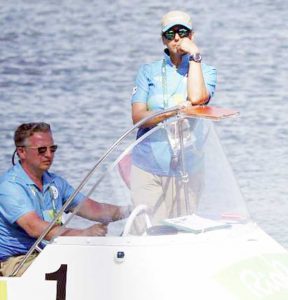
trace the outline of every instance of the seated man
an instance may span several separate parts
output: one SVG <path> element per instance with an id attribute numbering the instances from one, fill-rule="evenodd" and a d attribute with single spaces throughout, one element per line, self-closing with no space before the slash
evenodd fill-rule
<path id="1" fill-rule="evenodd" d="M 14 157 L 16 152 L 20 160 L 0 178 L 0 275 L 5 276 L 11 275 L 12 271 L 17 267 L 36 240 L 44 231 L 65 202 L 72 194 L 74 190 L 66 180 L 48 171 L 53 162 L 54 157 L 57 147 L 54 143 L 50 125 L 45 123 L 27 123 L 19 126 L 16 130 L 14 136 L 14 140 L 16 148 L 12 159 L 14 165 Z M 107 224 L 111 221 L 118 220 L 125 217 L 128 208 L 106 204 L 101 204 L 87 198 L 79 192 L 68 207 L 68 211 L 72 211 L 83 200 L 77 215 L 92 220 L 100 222 L 84 229 L 75 229 L 63 227 L 59 223 L 53 226 L 49 233 L 44 238 L 49 241 L 61 227 L 61 235 L 80 236 L 104 236 L 107 231 Z M 19 271 L 17 275 L 20 277 L 31 263 L 36 254 L 34 254 Z"/>

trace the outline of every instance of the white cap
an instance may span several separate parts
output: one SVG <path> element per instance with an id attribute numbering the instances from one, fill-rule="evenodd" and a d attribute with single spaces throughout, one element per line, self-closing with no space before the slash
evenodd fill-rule
<path id="1" fill-rule="evenodd" d="M 181 11 L 174 10 L 176 11 L 171 11 L 166 14 L 162 17 L 161 23 L 162 31 L 163 32 L 167 31 L 167 30 L 176 25 L 182 25 L 191 30 L 192 30 L 192 20 L 190 16 L 186 13 Z"/>

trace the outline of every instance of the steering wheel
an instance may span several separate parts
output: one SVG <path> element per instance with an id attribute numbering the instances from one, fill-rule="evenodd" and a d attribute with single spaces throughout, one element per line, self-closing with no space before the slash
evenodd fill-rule
<path id="1" fill-rule="evenodd" d="M 147 213 L 148 211 L 148 207 L 145 205 L 141 204 L 136 207 L 135 207 L 129 216 L 125 225 L 122 236 L 127 236 L 130 232 L 133 224 L 136 218 L 140 213 L 144 213 L 144 218 L 146 223 L 146 227 L 149 228 L 153 225 L 152 224 L 149 217 Z"/>

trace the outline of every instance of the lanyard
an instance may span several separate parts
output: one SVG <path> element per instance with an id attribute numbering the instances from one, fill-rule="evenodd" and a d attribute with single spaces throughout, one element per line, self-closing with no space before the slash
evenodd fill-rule
<path id="1" fill-rule="evenodd" d="M 44 204 L 44 195 L 43 197 L 38 193 L 37 189 L 34 188 L 36 187 L 30 186 L 30 188 L 32 192 L 33 195 L 36 196 L 40 205 L 42 216 L 44 220 L 44 217 L 43 212 L 45 211 Z M 56 204 L 55 200 L 51 186 L 49 186 L 49 192 L 52 205 L 53 216 L 57 214 Z"/>
<path id="2" fill-rule="evenodd" d="M 178 123 L 177 121 L 176 122 L 172 122 L 169 126 L 165 125 L 166 130 L 169 144 L 170 144 L 171 150 L 172 151 L 171 156 L 170 167 L 175 170 L 178 166 L 179 160 L 179 144 L 178 127 Z M 181 84 L 184 80 L 185 80 L 186 76 L 183 76 L 183 80 L 181 77 L 176 88 L 174 92 L 169 96 L 168 97 L 167 78 L 166 62 L 165 57 L 162 62 L 161 75 L 162 73 L 162 83 L 163 97 L 163 101 L 164 109 L 168 109 L 168 100 L 174 95 L 175 95 Z"/>
<path id="3" fill-rule="evenodd" d="M 166 66 L 167 64 L 165 58 L 164 58 L 162 62 L 161 72 L 162 78 L 162 85 L 163 97 L 163 101 L 164 109 L 166 109 L 168 108 L 169 100 L 173 96 L 175 95 L 179 88 L 182 82 L 184 82 L 187 74 L 181 78 L 179 80 L 178 84 L 175 89 L 170 96 L 168 96 L 168 92 L 167 75 L 167 70 Z"/>
<path id="4" fill-rule="evenodd" d="M 168 107 L 168 100 L 167 83 L 167 75 L 166 66 L 166 62 L 165 57 L 162 62 L 162 66 L 161 70 L 162 76 L 162 83 L 163 99 L 164 109 L 167 109 Z"/>
<path id="5" fill-rule="evenodd" d="M 49 186 L 49 191 L 52 204 L 52 206 L 54 217 L 57 213 L 56 204 L 52 188 L 53 187 Z"/>

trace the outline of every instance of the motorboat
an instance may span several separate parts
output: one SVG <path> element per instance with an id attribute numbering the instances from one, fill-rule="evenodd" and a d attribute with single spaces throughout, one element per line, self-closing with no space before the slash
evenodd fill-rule
<path id="1" fill-rule="evenodd" d="M 214 122 L 230 122 L 238 113 L 232 110 L 208 106 L 194 106 L 187 113 L 182 113 L 181 107 L 177 106 L 151 115 L 127 130 L 98 160 L 82 180 L 72 196 L 67 201 L 49 226 L 37 240 L 17 269 L 8 277 L 0 277 L 0 300 L 28 299 L 33 300 L 157 300 L 187 299 L 208 300 L 212 299 L 231 300 L 288 300 L 288 252 L 267 234 L 251 219 L 245 202 L 216 132 Z M 94 223 L 83 219 L 76 215 L 78 208 L 66 215 L 65 210 L 79 191 L 98 202 L 131 207 L 128 218 L 109 223 L 107 235 L 102 237 L 61 236 L 61 231 L 41 249 L 46 234 L 61 216 L 65 227 L 83 228 Z M 162 194 L 154 196 L 154 188 L 142 185 L 142 177 L 135 171 L 135 167 L 146 172 L 155 179 L 154 183 L 164 178 L 166 186 L 162 184 Z M 138 128 L 145 128 L 145 123 L 151 119 L 169 113 L 173 116 L 146 131 L 136 139 Z M 21 277 L 15 276 L 23 264 L 35 250 L 41 252 Z M 152 170 L 165 170 L 164 174 L 159 175 Z M 172 188 L 171 197 L 166 194 Z"/>

